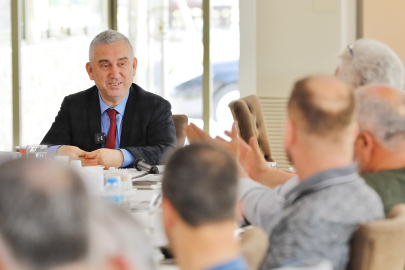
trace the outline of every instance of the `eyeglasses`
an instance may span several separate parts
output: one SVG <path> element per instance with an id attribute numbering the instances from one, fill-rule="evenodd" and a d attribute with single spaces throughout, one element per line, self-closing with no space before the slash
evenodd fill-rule
<path id="1" fill-rule="evenodd" d="M 349 51 L 353 59 L 354 55 L 353 50 L 354 45 L 353 44 L 349 44 L 347 48 Z"/>
<path id="2" fill-rule="evenodd" d="M 354 54 L 353 49 L 354 45 L 353 44 L 349 44 L 347 48 L 349 51 L 352 58 L 354 58 Z M 360 86 L 365 85 L 364 79 L 360 72 L 359 72 L 355 66 L 353 66 L 356 70 L 360 76 L 361 78 L 361 79 L 360 85 L 362 85 Z"/>

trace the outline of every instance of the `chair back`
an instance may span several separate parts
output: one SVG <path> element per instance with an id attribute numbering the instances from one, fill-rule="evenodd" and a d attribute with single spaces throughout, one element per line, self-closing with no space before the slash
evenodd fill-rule
<path id="1" fill-rule="evenodd" d="M 256 95 L 251 95 L 246 97 L 233 101 L 229 104 L 234 120 L 238 121 L 239 129 L 238 131 L 241 138 L 248 143 L 251 137 L 255 137 L 261 150 L 263 154 L 265 159 L 270 162 L 274 161 L 271 156 L 270 144 L 267 133 L 265 125 L 264 117 L 260 101 Z"/>
<path id="2" fill-rule="evenodd" d="M 186 138 L 184 134 L 183 133 L 183 125 L 188 123 L 188 117 L 185 115 L 172 115 L 172 118 L 175 126 L 177 141 L 177 147 L 179 148 L 184 146 L 185 140 Z"/>
<path id="3" fill-rule="evenodd" d="M 392 208 L 387 217 L 387 219 L 371 222 L 360 226 L 354 236 L 352 247 L 351 261 L 348 269 L 355 270 L 379 270 L 383 269 L 398 270 L 404 270 L 405 266 L 405 204 L 398 204 Z"/>
<path id="4" fill-rule="evenodd" d="M 241 238 L 241 244 L 242 254 L 246 261 L 250 269 L 255 270 L 259 269 L 266 255 L 269 244 L 269 240 L 268 236 L 265 231 L 258 227 L 250 226 L 242 233 Z"/>
<path id="5" fill-rule="evenodd" d="M 7 162 L 7 161 L 21 158 L 23 156 L 20 153 L 16 152 L 14 152 L 0 151 L 0 164 Z"/>

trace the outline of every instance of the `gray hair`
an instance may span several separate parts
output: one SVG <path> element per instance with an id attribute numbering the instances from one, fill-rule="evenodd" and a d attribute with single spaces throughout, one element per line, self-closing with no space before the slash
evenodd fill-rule
<path id="1" fill-rule="evenodd" d="M 347 83 L 351 84 L 355 87 L 372 83 L 382 83 L 390 85 L 400 90 L 404 90 L 405 72 L 404 66 L 401 60 L 391 48 L 381 42 L 370 39 L 360 39 L 350 45 L 352 51 L 350 51 L 349 47 L 344 49 L 340 56 L 343 61 L 339 67 L 339 77 Z"/>
<path id="2" fill-rule="evenodd" d="M 375 139 L 376 139 L 388 148 L 395 148 L 397 145 L 405 140 L 405 93 L 398 90 L 400 98 L 394 101 L 382 97 L 368 91 L 370 89 L 363 89 L 356 94 L 359 104 L 359 117 L 358 119 L 360 131 L 367 131 L 371 133 Z"/>
<path id="3" fill-rule="evenodd" d="M 211 223 L 232 220 L 235 218 L 235 211 L 237 195 L 238 171 L 235 160 L 225 151 L 210 145 L 200 144 L 194 144 L 178 149 L 169 159 L 165 168 L 162 185 L 163 196 L 168 199 L 184 221 L 189 225 L 195 227 Z"/>
<path id="4" fill-rule="evenodd" d="M 89 259 L 90 263 L 98 270 L 104 264 L 107 259 L 119 255 L 124 255 L 131 265 L 132 269 L 150 270 L 154 269 L 153 255 L 153 251 L 150 240 L 144 232 L 142 226 L 126 211 L 122 208 L 110 202 L 102 200 L 95 200 L 92 205 L 92 209 L 91 213 L 92 219 L 92 239 Z"/>
<path id="5" fill-rule="evenodd" d="M 133 57 L 133 48 L 128 38 L 124 35 L 116 31 L 112 30 L 107 30 L 98 34 L 92 41 L 90 45 L 89 54 L 89 59 L 90 63 L 93 60 L 96 46 L 102 44 L 111 44 L 119 42 L 125 42 L 130 52 L 132 57 Z"/>
<path id="6" fill-rule="evenodd" d="M 70 263 L 79 262 L 87 257 L 88 247 L 89 224 L 88 215 L 88 197 L 84 186 L 78 175 L 68 168 L 54 162 L 35 159 L 21 159 L 8 162 L 0 165 L 0 232 L 2 241 L 15 261 L 32 269 L 48 269 Z"/>

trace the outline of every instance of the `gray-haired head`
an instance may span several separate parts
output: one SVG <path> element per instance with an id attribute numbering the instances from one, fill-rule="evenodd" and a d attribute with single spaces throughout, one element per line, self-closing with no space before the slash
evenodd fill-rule
<path id="1" fill-rule="evenodd" d="M 233 220 L 235 217 L 235 213 L 237 193 L 238 171 L 235 160 L 226 152 L 211 145 L 199 144 L 194 144 L 178 149 L 169 159 L 165 168 L 162 185 L 163 196 L 170 202 L 181 217 L 188 225 L 195 227 L 211 223 Z"/>
<path id="2" fill-rule="evenodd" d="M 145 233 L 141 225 L 126 211 L 122 208 L 110 202 L 102 200 L 97 200 L 92 203 L 91 216 L 92 239 L 91 244 L 89 260 L 95 269 L 101 269 L 109 259 L 119 256 L 124 256 L 132 269 L 150 270 L 154 269 L 154 264 L 152 255 L 153 251 L 150 240 Z"/>
<path id="3" fill-rule="evenodd" d="M 339 66 L 338 77 L 355 88 L 359 86 L 374 83 L 378 83 L 387 84 L 404 91 L 405 70 L 403 63 L 393 50 L 389 47 L 381 42 L 370 39 L 360 39 L 344 49 L 340 56 L 342 60 Z"/>
<path id="4" fill-rule="evenodd" d="M 80 262 L 85 259 L 88 252 L 89 227 L 88 212 L 88 197 L 83 184 L 78 175 L 70 169 L 55 162 L 34 159 L 21 159 L 8 162 L 0 165 L 0 232 L 2 243 L 7 249 L 13 260 L 29 269 L 48 269 L 62 265 Z"/>
<path id="5" fill-rule="evenodd" d="M 116 31 L 112 30 L 107 30 L 98 34 L 92 41 L 90 45 L 89 54 L 89 62 L 91 63 L 94 57 L 95 51 L 96 46 L 102 44 L 111 44 L 119 42 L 125 42 L 130 52 L 132 57 L 133 57 L 133 48 L 128 38 L 124 35 Z"/>
<path id="6" fill-rule="evenodd" d="M 376 139 L 385 146 L 389 148 L 395 148 L 400 143 L 405 141 L 405 93 L 387 85 L 375 84 L 373 85 L 366 86 L 359 88 L 356 92 L 359 104 L 359 119 L 358 117 L 360 131 L 367 131 L 371 133 L 375 139 Z"/>

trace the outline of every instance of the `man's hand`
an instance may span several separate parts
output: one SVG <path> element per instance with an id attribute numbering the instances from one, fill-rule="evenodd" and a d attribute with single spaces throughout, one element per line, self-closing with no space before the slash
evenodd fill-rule
<path id="1" fill-rule="evenodd" d="M 190 143 L 207 143 L 215 145 L 224 149 L 231 153 L 237 160 L 238 158 L 239 148 L 239 144 L 237 134 L 237 123 L 235 122 L 232 127 L 232 132 L 227 132 L 227 135 L 231 137 L 233 141 L 229 142 L 217 136 L 215 139 L 212 138 L 206 133 L 200 129 L 194 124 L 192 123 L 189 125 L 185 124 L 184 129 L 184 133 L 187 137 Z"/>
<path id="2" fill-rule="evenodd" d="M 231 132 L 225 130 L 225 134 L 231 138 L 231 141 L 229 142 L 225 140 L 218 136 L 215 138 L 214 142 L 219 146 L 227 150 L 234 156 L 236 160 L 239 160 L 239 152 L 240 144 L 242 140 L 238 137 L 237 128 L 238 130 L 238 123 L 235 121 L 232 126 L 232 128 Z"/>
<path id="3" fill-rule="evenodd" d="M 214 141 L 213 140 L 210 136 L 195 125 L 196 124 L 190 123 L 189 125 L 185 124 L 184 124 L 183 128 L 183 132 L 185 136 L 187 136 L 188 139 L 190 143 L 211 143 Z"/>
<path id="4" fill-rule="evenodd" d="M 76 158 L 87 156 L 85 155 L 89 153 L 85 151 L 84 151 L 79 148 L 75 146 L 63 145 L 58 148 L 56 154 L 58 156 L 69 156 L 70 159 L 78 159 Z"/>
<path id="5" fill-rule="evenodd" d="M 104 165 L 106 169 L 110 169 L 108 168 L 113 167 L 117 168 L 121 167 L 124 161 L 124 157 L 121 151 L 120 150 L 104 148 L 102 148 L 89 153 L 87 153 L 86 158 L 98 158 L 98 164 L 100 165 Z"/>
<path id="6" fill-rule="evenodd" d="M 223 147 L 227 149 L 236 157 L 243 169 L 243 173 L 249 175 L 250 178 L 259 182 L 259 178 L 267 171 L 268 167 L 263 155 L 258 145 L 256 138 L 252 137 L 249 142 L 249 146 L 242 138 L 238 138 L 237 131 L 237 122 L 235 122 L 232 127 L 232 132 L 226 131 L 225 130 L 225 134 L 231 138 L 230 143 L 217 136 L 216 141 L 221 142 Z"/>
<path id="7" fill-rule="evenodd" d="M 249 141 L 249 146 L 245 141 L 241 140 L 240 147 L 239 161 L 242 166 L 249 176 L 251 178 L 261 183 L 260 178 L 263 174 L 268 168 L 266 161 L 258 145 L 256 137 L 252 137 Z"/>

